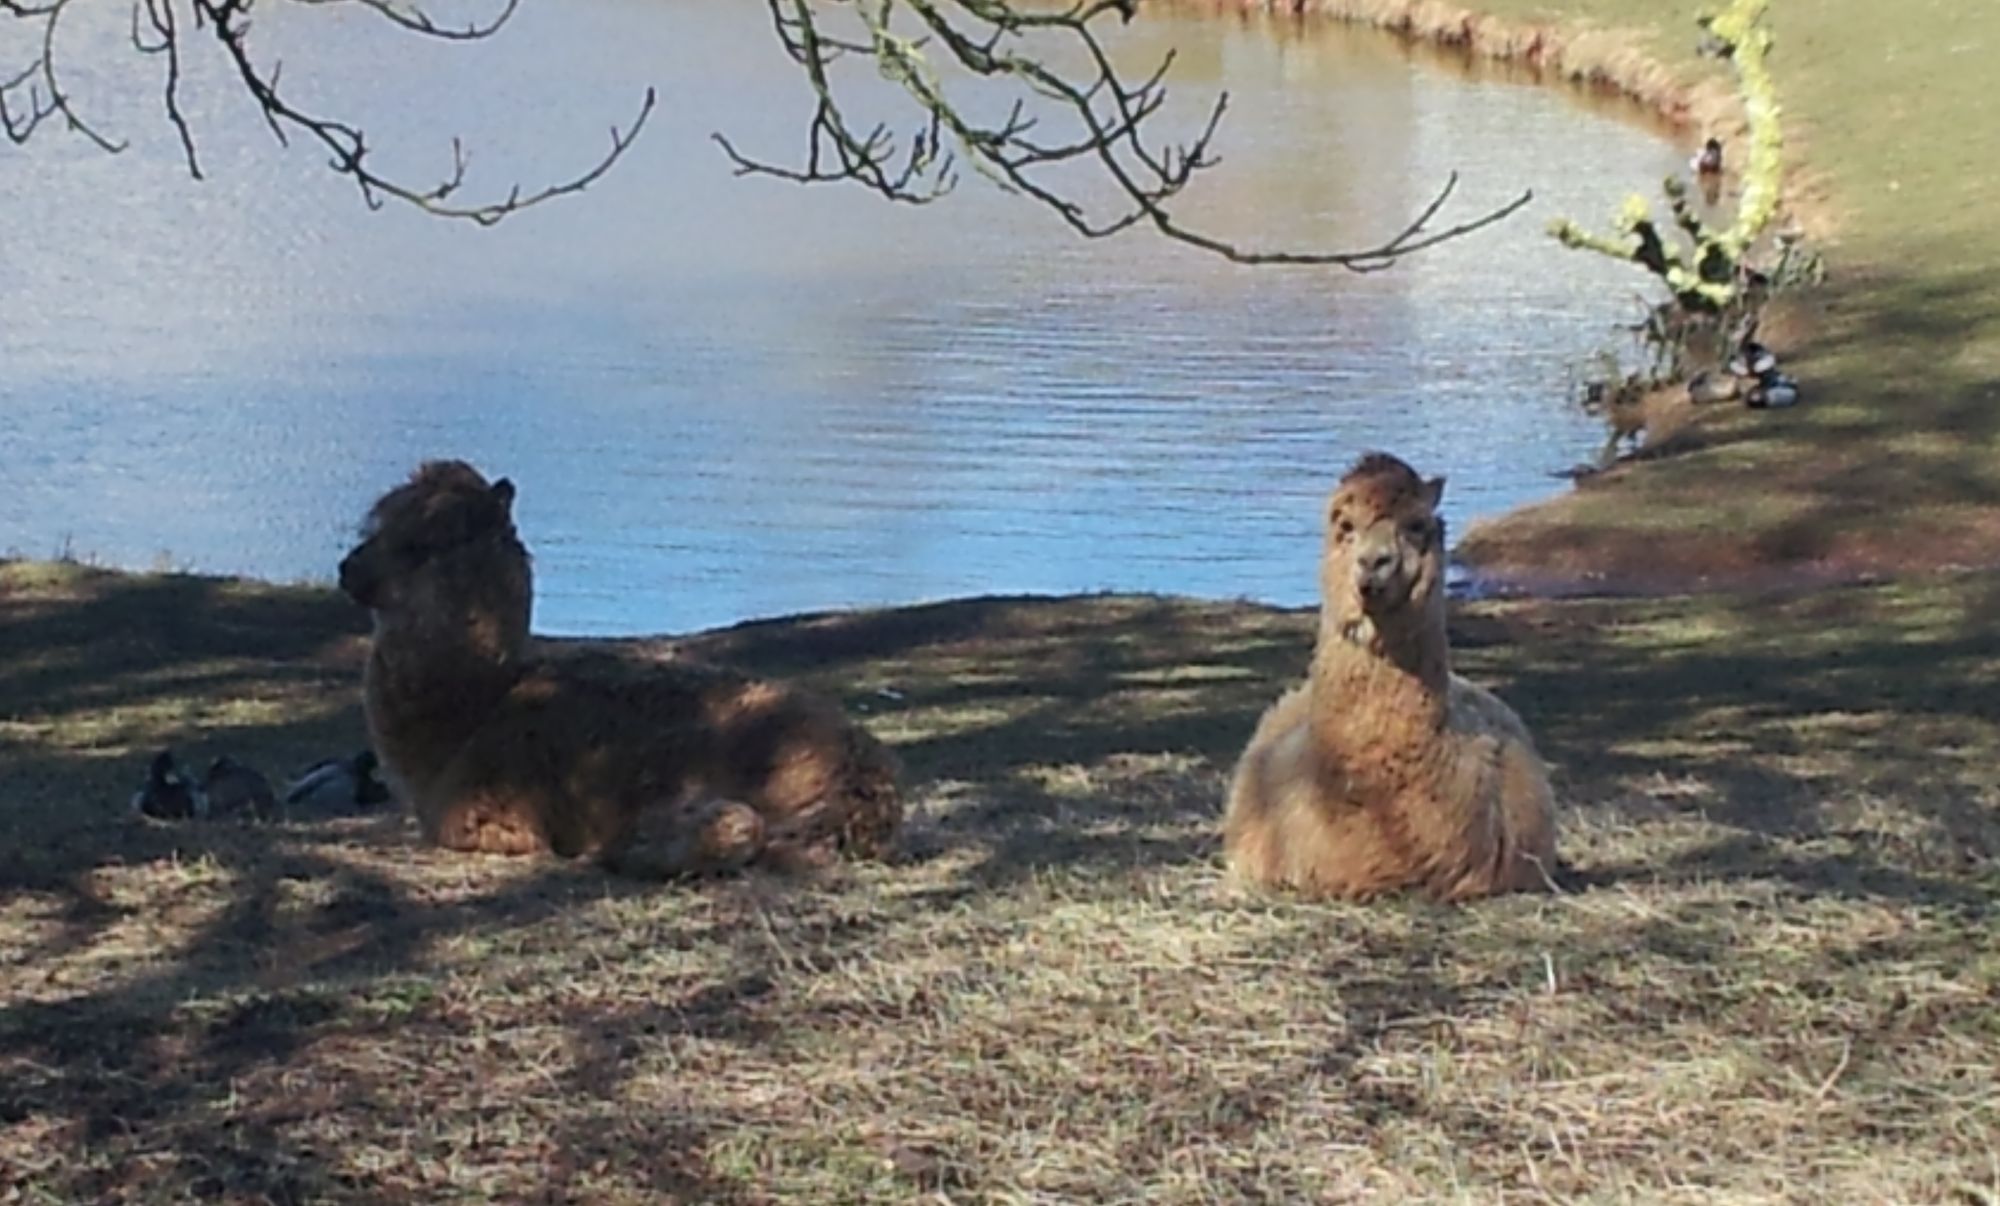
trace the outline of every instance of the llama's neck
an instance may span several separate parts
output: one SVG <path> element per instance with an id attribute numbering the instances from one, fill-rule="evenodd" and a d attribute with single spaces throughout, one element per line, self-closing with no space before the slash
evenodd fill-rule
<path id="1" fill-rule="evenodd" d="M 496 639 L 500 625 L 477 616 L 470 627 L 457 624 L 377 625 L 373 647 L 374 659 L 397 683 L 416 688 L 441 680 L 460 682 L 510 679 L 522 652 L 511 642 Z"/>
<path id="2" fill-rule="evenodd" d="M 392 617 L 378 616 L 367 674 L 367 703 L 370 724 L 381 756 L 403 777 L 420 779 L 440 765 L 482 722 L 518 679 L 525 658 L 527 615 L 515 615 L 512 609 L 474 604 L 451 611 Z"/>
<path id="3" fill-rule="evenodd" d="M 1352 786 L 1359 791 L 1394 791 L 1419 770 L 1446 722 L 1450 674 L 1442 598 L 1433 598 L 1428 604 L 1387 619 L 1370 618 L 1358 607 L 1325 606 L 1313 662 L 1311 721 L 1315 742 L 1333 756 L 1332 761 L 1364 777 Z"/>

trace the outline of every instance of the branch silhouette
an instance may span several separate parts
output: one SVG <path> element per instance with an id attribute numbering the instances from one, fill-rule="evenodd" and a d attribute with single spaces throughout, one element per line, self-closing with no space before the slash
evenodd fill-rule
<path id="1" fill-rule="evenodd" d="M 1459 182 L 1454 171 L 1408 223 L 1367 247 L 1335 249 L 1253 247 L 1202 230 L 1177 215 L 1176 204 L 1193 179 L 1221 163 L 1214 147 L 1230 98 L 1218 93 L 1189 138 L 1156 138 L 1174 58 L 1170 53 L 1143 75 L 1116 67 L 1104 31 L 1135 19 L 1138 0 L 1068 0 L 1064 7 L 1019 7 L 1015 0 L 764 0 L 782 52 L 814 90 L 803 164 L 788 165 L 747 153 L 721 132 L 712 135 L 735 172 L 812 184 L 850 181 L 897 203 L 925 205 L 952 192 L 965 166 L 1051 211 L 1085 238 L 1105 238 L 1137 227 L 1240 264 L 1330 265 L 1365 273 L 1499 222 L 1529 203 L 1531 192 L 1458 221 L 1437 225 Z M 131 43 L 137 52 L 163 59 L 162 103 L 192 176 L 203 178 L 198 136 L 181 105 L 185 61 L 198 42 L 218 48 L 280 143 L 302 136 L 327 151 L 329 170 L 352 181 L 372 209 L 394 200 L 442 217 L 490 225 L 520 210 L 584 190 L 611 170 L 639 137 L 658 104 L 650 87 L 629 124 L 610 128 L 609 147 L 591 166 L 566 180 L 531 190 L 517 184 L 497 199 L 461 203 L 469 152 L 453 137 L 449 168 L 432 182 L 414 183 L 377 170 L 366 133 L 352 121 L 301 107 L 281 88 L 282 62 L 263 60 L 253 49 L 252 5 L 276 0 L 132 0 Z M 93 125 L 78 108 L 60 70 L 56 35 L 74 0 L 0 0 L 0 15 L 39 26 L 39 54 L 11 74 L 0 74 L 0 132 L 17 145 L 54 123 L 115 154 L 126 145 Z M 451 25 L 412 0 L 289 0 L 310 7 L 356 5 L 413 36 L 470 44 L 498 35 L 516 15 L 521 0 L 498 0 L 491 17 Z M 844 58 L 867 62 L 917 113 L 907 133 L 882 123 L 862 128 L 850 116 L 853 85 L 837 67 Z M 1111 202 L 1089 203 L 1055 174 L 1074 165 L 1110 186 Z M 975 86 L 1003 96 L 995 116 L 977 116 L 966 95 Z"/>
<path id="2" fill-rule="evenodd" d="M 463 205 L 454 199 L 465 182 L 469 154 L 460 139 L 453 138 L 450 169 L 433 183 L 413 184 L 376 170 L 366 132 L 352 122 L 302 109 L 281 90 L 282 62 L 260 63 L 251 46 L 253 0 L 132 0 L 130 43 L 137 53 L 164 59 L 162 108 L 176 133 L 189 170 L 196 179 L 204 178 L 196 134 L 183 109 L 184 61 L 199 39 L 220 48 L 279 143 L 289 145 L 294 135 L 303 135 L 328 151 L 328 169 L 354 182 L 370 209 L 395 199 L 434 215 L 492 225 L 508 215 L 584 189 L 603 177 L 634 143 L 656 107 L 656 93 L 649 88 L 628 128 L 611 127 L 609 149 L 593 165 L 569 179 L 532 190 L 516 184 L 499 199 Z M 75 0 L 0 0 L 0 15 L 40 25 L 37 55 L 24 68 L 0 78 L 0 128 L 11 143 L 22 144 L 52 121 L 84 137 L 108 153 L 120 153 L 127 144 L 104 133 L 83 116 L 63 80 L 57 46 L 58 33 Z M 387 0 L 290 0 L 307 6 L 358 5 L 413 35 L 451 42 L 476 42 L 498 34 L 516 13 L 520 0 L 505 0 L 489 20 L 458 26 L 442 25 L 419 6 Z"/>
<path id="3" fill-rule="evenodd" d="M 1075 0 L 1059 10 L 1023 9 L 1008 0 L 765 0 L 772 27 L 786 55 L 804 74 L 816 94 L 802 167 L 749 155 L 721 132 L 712 135 L 739 174 L 767 175 L 804 184 L 853 181 L 893 201 L 922 206 L 953 191 L 963 164 L 1053 211 L 1078 234 L 1101 239 L 1137 226 L 1240 264 L 1334 265 L 1358 272 L 1380 271 L 1403 257 L 1490 226 L 1517 212 L 1533 198 L 1528 191 L 1493 209 L 1436 230 L 1432 226 L 1457 188 L 1455 171 L 1408 224 L 1370 247 L 1330 250 L 1253 248 L 1204 232 L 1178 218 L 1172 205 L 1197 175 L 1220 164 L 1213 146 L 1228 105 L 1228 93 L 1219 93 L 1191 139 L 1157 142 L 1149 136 L 1166 101 L 1172 52 L 1144 75 L 1129 75 L 1117 68 L 1100 28 L 1134 19 L 1137 0 Z M 897 86 L 920 113 L 913 129 L 900 138 L 884 123 L 862 129 L 849 117 L 849 89 L 835 81 L 835 66 L 844 58 L 870 59 L 878 75 Z M 1113 204 L 1094 210 L 1049 179 L 1049 168 L 1087 161 L 1113 186 Z M 981 121 L 959 100 L 965 81 L 977 79 L 998 84 L 1012 96 L 999 116 Z M 1069 134 L 1051 139 L 1040 131 L 1051 115 L 1066 119 Z"/>

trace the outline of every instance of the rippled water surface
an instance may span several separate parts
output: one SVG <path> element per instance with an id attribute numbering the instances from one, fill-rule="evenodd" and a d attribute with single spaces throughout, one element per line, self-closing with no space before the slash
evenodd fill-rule
<path id="1" fill-rule="evenodd" d="M 389 166 L 416 176 L 445 163 L 454 130 L 474 149 L 472 188 L 550 180 L 587 163 L 650 82 L 662 85 L 662 110 L 630 157 L 591 192 L 484 229 L 363 206 L 306 148 L 282 152 L 209 63 L 190 66 L 207 182 L 190 181 L 157 114 L 157 82 L 87 51 L 126 38 L 126 26 L 78 27 L 71 91 L 134 146 L 115 158 L 53 135 L 0 155 L 0 281 L 0 549 L 42 556 L 64 547 L 115 564 L 327 580 L 370 499 L 425 456 L 462 456 L 519 484 L 522 533 L 538 559 L 537 627 L 558 633 L 687 630 L 760 615 L 991 592 L 1146 590 L 1300 603 L 1313 599 L 1319 501 L 1347 460 L 1378 445 L 1450 478 L 1447 513 L 1456 525 L 1555 491 L 1551 473 L 1591 454 L 1602 430 L 1564 401 L 1567 378 L 1629 312 L 1634 278 L 1616 265 L 1556 249 L 1541 228 L 1557 212 L 1599 218 L 1678 159 L 1651 130 L 1556 91 L 1465 78 L 1360 31 L 1192 16 L 1146 19 L 1122 37 L 1135 59 L 1179 44 L 1176 121 L 1220 87 L 1233 93 L 1215 172 L 1190 211 L 1241 240 L 1341 246 L 1372 241 L 1403 223 L 1455 167 L 1465 214 L 1532 186 L 1533 207 L 1504 226 L 1374 275 L 1236 267 L 1139 235 L 1092 243 L 975 179 L 932 208 L 894 207 L 854 191 L 733 178 L 707 137 L 714 129 L 772 157 L 799 151 L 808 110 L 754 4 L 707 0 L 568 0 L 526 5 L 502 37 L 474 47 L 430 47 L 387 34 L 357 6 L 277 6 L 258 29 L 297 95 L 358 115 Z"/>

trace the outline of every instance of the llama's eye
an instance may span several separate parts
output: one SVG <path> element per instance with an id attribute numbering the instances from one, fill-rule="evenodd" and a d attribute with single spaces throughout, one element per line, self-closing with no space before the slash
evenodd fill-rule
<path id="1" fill-rule="evenodd" d="M 1351 520 L 1341 515 L 1335 515 L 1333 524 L 1336 535 L 1343 540 L 1353 535 L 1354 526 Z"/>
<path id="2" fill-rule="evenodd" d="M 1421 543 L 1428 539 L 1430 531 L 1429 521 L 1421 520 L 1410 520 L 1404 526 L 1404 530 L 1411 540 Z"/>

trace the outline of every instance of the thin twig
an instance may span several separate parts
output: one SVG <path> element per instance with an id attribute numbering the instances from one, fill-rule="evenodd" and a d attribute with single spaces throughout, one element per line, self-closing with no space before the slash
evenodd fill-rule
<path id="1" fill-rule="evenodd" d="M 1129 76 L 1117 70 L 1095 24 L 1107 17 L 1129 22 L 1136 9 L 1128 0 L 1083 0 L 1057 12 L 1022 12 L 1009 0 L 855 0 L 839 7 L 859 19 L 859 35 L 842 36 L 829 29 L 830 12 L 805 0 L 765 0 L 771 23 L 786 54 L 803 72 L 816 95 L 803 166 L 788 166 L 748 155 L 720 132 L 713 136 L 738 175 L 759 174 L 804 184 L 852 181 L 894 201 L 924 205 L 949 192 L 960 156 L 1006 190 L 1036 200 L 1088 239 L 1106 237 L 1146 224 L 1165 237 L 1243 264 L 1335 265 L 1357 272 L 1380 271 L 1406 256 L 1480 230 L 1515 214 L 1533 198 L 1529 192 L 1468 220 L 1432 229 L 1459 181 L 1455 171 L 1409 224 L 1371 247 L 1345 250 L 1262 249 L 1246 246 L 1186 225 L 1171 206 L 1197 175 L 1221 162 L 1212 147 L 1228 105 L 1228 93 L 1219 93 L 1193 138 L 1155 145 L 1148 135 L 1165 102 L 1171 52 L 1144 75 Z M 904 150 L 883 124 L 862 132 L 851 124 L 831 68 L 840 58 L 855 53 L 872 59 L 881 76 L 900 86 L 922 117 Z M 1018 89 L 998 123 L 981 122 L 963 108 L 937 64 Z M 1090 158 L 1115 187 L 1120 203 L 1097 212 L 1044 178 L 1045 168 Z M 1066 56 L 1026 52 L 1021 40 L 1030 33 L 1053 35 L 1081 51 L 1086 67 L 1065 71 L 1050 65 Z M 1066 115 L 1082 132 L 1069 139 L 1047 139 L 1036 134 L 1042 115 L 1029 116 L 1031 101 Z M 919 38 L 893 27 L 899 9 L 913 18 Z"/>
<path id="2" fill-rule="evenodd" d="M 352 180 L 371 209 L 393 197 L 435 215 L 490 225 L 510 214 L 582 190 L 601 178 L 628 151 L 657 105 L 657 94 L 650 88 L 628 128 L 611 127 L 609 150 L 589 168 L 568 180 L 532 191 L 515 184 L 501 199 L 473 205 L 448 204 L 464 183 L 469 156 L 460 140 L 452 139 L 451 171 L 431 187 L 417 187 L 375 171 L 363 130 L 349 122 L 305 111 L 281 93 L 282 63 L 273 61 L 268 71 L 259 67 L 250 46 L 252 0 L 133 0 L 130 43 L 138 53 L 164 57 L 163 108 L 177 135 L 191 176 L 203 179 L 196 133 L 183 108 L 181 92 L 190 31 L 209 31 L 234 67 L 259 113 L 280 143 L 289 145 L 288 131 L 302 131 L 330 151 L 329 169 Z M 97 130 L 76 110 L 62 84 L 57 51 L 59 24 L 72 0 L 0 0 L 0 15 L 39 24 L 39 52 L 28 66 L 0 79 L 0 129 L 13 144 L 25 143 L 47 119 L 57 117 L 105 151 L 115 153 L 126 145 Z M 502 0 L 493 18 L 456 27 L 439 24 L 418 5 L 397 0 L 293 0 L 307 5 L 359 4 L 408 32 L 451 42 L 477 41 L 497 34 L 515 14 L 520 0 Z"/>

